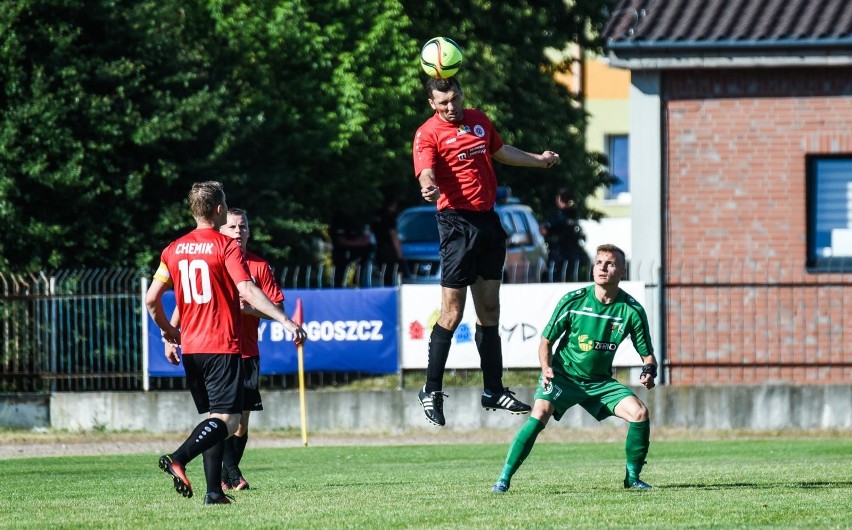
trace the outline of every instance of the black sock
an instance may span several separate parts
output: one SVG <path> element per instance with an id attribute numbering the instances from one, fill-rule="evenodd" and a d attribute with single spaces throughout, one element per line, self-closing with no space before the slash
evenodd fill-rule
<path id="1" fill-rule="evenodd" d="M 234 443 L 236 458 L 236 463 L 238 467 L 241 462 L 246 448 L 248 438 L 248 431 L 242 437 L 234 436 Z"/>
<path id="2" fill-rule="evenodd" d="M 503 368 L 502 361 L 502 343 L 499 335 L 498 326 L 483 326 L 476 324 L 475 340 L 481 360 L 481 368 L 483 375 L 483 383 L 484 389 L 499 393 L 503 392 L 502 377 Z"/>
<path id="3" fill-rule="evenodd" d="M 228 434 L 227 424 L 222 420 L 218 418 L 207 418 L 197 425 L 190 435 L 178 449 L 172 454 L 172 458 L 185 466 L 187 464 L 196 457 L 226 438 Z"/>
<path id="4" fill-rule="evenodd" d="M 443 375 L 448 357 L 453 335 L 453 332 L 435 324 L 430 335 L 427 375 L 427 380 L 425 386 L 425 392 L 433 392 L 442 390 Z"/>
<path id="5" fill-rule="evenodd" d="M 225 440 L 220 440 L 219 442 L 205 450 L 202 454 L 204 470 L 207 488 L 207 493 L 214 493 L 223 494 L 220 480 L 221 478 L 222 461 L 225 444 Z"/>
<path id="6" fill-rule="evenodd" d="M 236 436 L 232 436 L 224 441 L 224 449 L 222 459 L 222 473 L 221 471 L 222 482 L 231 483 L 239 479 L 241 473 L 238 466 L 237 459 L 236 442 L 237 438 Z"/>

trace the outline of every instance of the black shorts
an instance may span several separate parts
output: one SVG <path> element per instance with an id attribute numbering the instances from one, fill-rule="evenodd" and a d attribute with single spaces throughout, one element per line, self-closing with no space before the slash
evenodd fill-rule
<path id="1" fill-rule="evenodd" d="M 243 365 L 244 388 L 243 399 L 243 404 L 244 410 L 251 411 L 263 411 L 263 406 L 259 389 L 259 355 L 242 359 Z"/>
<path id="2" fill-rule="evenodd" d="M 189 354 L 182 357 L 183 363 L 188 385 L 199 414 L 208 413 L 225 413 L 234 414 L 243 412 L 243 364 L 240 354 Z"/>
<path id="3" fill-rule="evenodd" d="M 441 286 L 451 288 L 463 288 L 474 284 L 480 276 L 487 280 L 502 280 L 506 255 L 507 235 L 497 214 L 493 211 L 481 212 L 462 210 L 443 210 L 436 213 L 440 238 Z"/>

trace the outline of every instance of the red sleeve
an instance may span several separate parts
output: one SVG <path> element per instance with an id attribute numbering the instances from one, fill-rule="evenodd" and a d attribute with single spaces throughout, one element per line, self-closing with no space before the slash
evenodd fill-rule
<path id="1" fill-rule="evenodd" d="M 427 127 L 428 121 L 417 130 L 413 145 L 414 175 L 416 179 L 420 174 L 424 169 L 430 168 L 434 169 L 437 155 L 436 135 Z"/>
<path id="2" fill-rule="evenodd" d="M 263 291 L 272 302 L 277 304 L 284 301 L 284 295 L 278 283 L 268 262 L 260 262 L 256 269 L 255 282 Z"/>

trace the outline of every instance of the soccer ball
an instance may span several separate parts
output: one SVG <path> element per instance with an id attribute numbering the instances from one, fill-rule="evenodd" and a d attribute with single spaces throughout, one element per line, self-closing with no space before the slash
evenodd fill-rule
<path id="1" fill-rule="evenodd" d="M 443 79 L 448 78 L 456 74 L 461 66 L 463 57 L 462 52 L 458 44 L 451 39 L 444 37 L 435 37 L 426 42 L 421 50 L 420 57 L 421 65 L 426 74 L 434 78 Z"/>

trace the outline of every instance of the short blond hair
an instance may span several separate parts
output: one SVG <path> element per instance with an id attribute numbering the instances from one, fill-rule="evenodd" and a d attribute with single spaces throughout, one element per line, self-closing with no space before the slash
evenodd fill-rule
<path id="1" fill-rule="evenodd" d="M 620 257 L 621 263 L 622 266 L 626 265 L 626 255 L 624 251 L 616 245 L 612 244 L 601 244 L 596 249 L 596 254 L 604 252 L 610 253 L 619 257 Z"/>
<path id="2" fill-rule="evenodd" d="M 222 184 L 217 181 L 207 181 L 194 183 L 188 195 L 188 204 L 193 217 L 197 219 L 210 220 L 214 218 L 216 214 L 216 208 L 224 202 L 225 196 L 224 190 Z"/>

